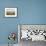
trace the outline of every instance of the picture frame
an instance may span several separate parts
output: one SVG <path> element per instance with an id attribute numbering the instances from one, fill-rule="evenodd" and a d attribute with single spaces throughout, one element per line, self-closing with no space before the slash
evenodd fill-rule
<path id="1" fill-rule="evenodd" d="M 5 8 L 5 17 L 17 17 L 17 8 Z"/>

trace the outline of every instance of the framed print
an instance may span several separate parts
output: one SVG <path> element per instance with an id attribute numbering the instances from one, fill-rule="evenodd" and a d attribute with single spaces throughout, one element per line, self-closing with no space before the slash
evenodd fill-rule
<path id="1" fill-rule="evenodd" d="M 17 8 L 5 8 L 5 17 L 17 17 Z"/>

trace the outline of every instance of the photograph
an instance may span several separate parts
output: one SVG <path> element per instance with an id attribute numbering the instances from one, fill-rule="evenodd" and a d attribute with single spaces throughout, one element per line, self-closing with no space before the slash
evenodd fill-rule
<path id="1" fill-rule="evenodd" d="M 5 8 L 5 17 L 17 17 L 17 8 Z"/>

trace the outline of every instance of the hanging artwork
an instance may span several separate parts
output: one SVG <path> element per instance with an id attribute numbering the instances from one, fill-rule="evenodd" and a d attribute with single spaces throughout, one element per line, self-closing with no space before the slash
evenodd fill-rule
<path id="1" fill-rule="evenodd" d="M 5 8 L 5 17 L 17 17 L 17 8 Z"/>

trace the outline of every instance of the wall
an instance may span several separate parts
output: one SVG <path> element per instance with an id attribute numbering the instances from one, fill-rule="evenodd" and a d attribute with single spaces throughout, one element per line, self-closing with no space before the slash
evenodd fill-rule
<path id="1" fill-rule="evenodd" d="M 46 24 L 46 0 L 0 0 L 0 44 L 7 44 L 8 42 L 7 35 L 8 37 L 9 32 L 16 32 L 17 35 L 18 29 L 17 28 L 17 24 Z M 5 17 L 4 14 L 5 16 L 4 12 L 6 11 L 4 11 L 6 7 L 17 7 L 18 9 L 18 17 L 14 18 L 5 18 Z M 17 39 L 16 42 L 17 44 Z"/>

